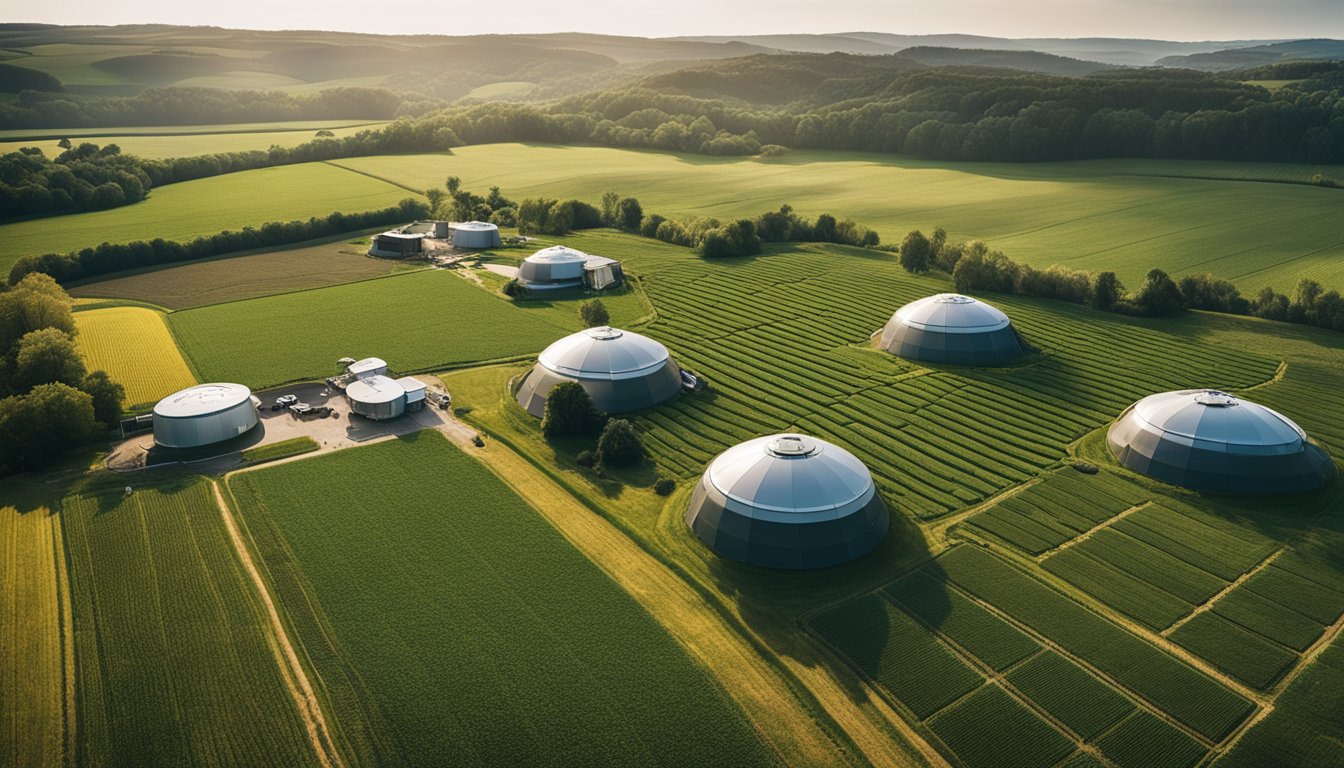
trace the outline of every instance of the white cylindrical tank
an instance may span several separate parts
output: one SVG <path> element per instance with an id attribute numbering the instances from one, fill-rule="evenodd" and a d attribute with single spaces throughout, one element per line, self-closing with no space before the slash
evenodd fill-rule
<path id="1" fill-rule="evenodd" d="M 472 221 L 457 224 L 452 227 L 452 245 L 458 248 L 481 249 L 499 247 L 502 242 L 498 228 L 495 224 L 477 221 Z"/>
<path id="2" fill-rule="evenodd" d="M 206 383 L 187 388 L 164 398 L 155 406 L 153 414 L 153 429 L 156 445 L 171 448 L 192 448 L 220 442 L 246 433 L 258 423 L 257 409 L 249 387 L 232 383 Z"/>
<path id="3" fill-rule="evenodd" d="M 386 376 L 374 375 L 353 382 L 344 390 L 353 413 L 375 420 L 385 420 L 395 418 L 402 415 L 406 408 L 406 390 L 400 383 Z"/>

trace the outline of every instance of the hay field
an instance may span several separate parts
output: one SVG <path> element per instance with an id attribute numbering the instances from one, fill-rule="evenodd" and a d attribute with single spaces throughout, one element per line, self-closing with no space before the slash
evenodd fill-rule
<path id="1" fill-rule="evenodd" d="M 413 765 L 772 765 L 779 759 L 767 751 L 720 688 L 644 610 L 486 468 L 432 430 L 411 437 L 232 476 L 229 483 L 258 553 L 271 572 L 278 600 L 290 617 L 304 652 L 325 685 L 327 707 L 344 737 L 351 763 Z"/>
<path id="2" fill-rule="evenodd" d="M 1115 270 L 1127 283 L 1136 284 L 1149 268 L 1160 267 L 1174 274 L 1212 272 L 1254 292 L 1267 284 L 1285 292 L 1304 276 L 1344 289 L 1344 237 L 1333 224 L 1344 191 L 1286 182 L 1304 182 L 1315 172 L 1344 179 L 1340 168 L 1243 163 L 1130 160 L 1027 164 L 931 162 L 881 154 L 799 151 L 777 160 L 722 158 L 606 148 L 499 144 L 458 148 L 450 155 L 411 155 L 343 159 L 337 163 L 419 188 L 441 183 L 446 175 L 458 175 L 466 188 L 481 191 L 498 184 L 509 197 L 574 197 L 595 201 L 608 189 L 640 198 L 647 213 L 725 217 L 757 214 L 788 202 L 807 217 L 826 212 L 873 226 L 887 242 L 898 242 L 907 230 L 944 226 L 952 239 L 985 239 L 1015 259 L 1040 266 L 1059 264 L 1087 270 Z"/>
<path id="3" fill-rule="evenodd" d="M 388 207 L 409 196 L 406 190 L 389 183 L 320 162 L 247 171 L 170 185 L 152 191 L 148 200 L 119 208 L 0 225 L 0 273 L 7 273 L 12 263 L 24 254 L 71 251 L 105 242 L 126 242 L 162 238 L 183 241 L 228 229 L 327 215 L 333 211 L 358 212 Z"/>
<path id="4" fill-rule="evenodd" d="M 162 313 L 143 307 L 121 306 L 84 310 L 74 314 L 77 329 L 76 344 L 89 370 L 103 370 L 126 389 L 125 405 L 131 407 L 153 403 L 165 396 L 197 382 L 168 330 Z"/>

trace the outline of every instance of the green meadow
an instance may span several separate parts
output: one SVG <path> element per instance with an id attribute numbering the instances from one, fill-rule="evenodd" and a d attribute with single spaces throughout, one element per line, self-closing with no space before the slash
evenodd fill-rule
<path id="1" fill-rule="evenodd" d="M 127 242 L 160 238 L 183 241 L 229 229 L 327 215 L 334 211 L 355 212 L 386 208 L 407 197 L 408 191 L 390 183 L 321 162 L 254 170 L 169 185 L 152 191 L 148 199 L 133 205 L 102 211 L 51 217 L 0 225 L 0 273 L 7 273 L 12 263 L 25 254 L 71 251 L 105 242 Z"/>
<path id="2" fill-rule="evenodd" d="M 898 243 L 907 230 L 943 226 L 953 239 L 984 239 L 1014 259 L 1038 266 L 1060 264 L 1078 269 L 1115 271 L 1128 283 L 1136 285 L 1149 268 L 1160 267 L 1174 274 L 1213 272 L 1252 292 L 1268 284 L 1286 292 L 1303 276 L 1344 288 L 1344 239 L 1334 222 L 1344 191 L 1285 182 L 1306 182 L 1314 172 L 1344 179 L 1339 169 L 1246 163 L 1134 161 L 1127 160 L 1029 164 L 987 163 L 940 163 L 879 154 L 799 151 L 778 159 L 724 158 L 604 148 L 498 144 L 457 148 L 449 155 L 411 155 L 343 159 L 337 164 L 418 188 L 441 184 L 448 174 L 461 177 L 464 187 L 481 192 L 495 184 L 511 197 L 575 197 L 596 202 L 608 189 L 639 198 L 646 211 L 669 216 L 752 216 L 787 203 L 809 218 L 824 212 L 873 226 L 887 243 Z"/>
<path id="3" fill-rule="evenodd" d="M 379 127 L 384 124 L 355 121 L 314 121 L 314 125 L 291 124 L 240 126 L 236 132 L 217 131 L 210 126 L 194 126 L 177 130 L 153 129 L 162 132 L 108 129 L 84 133 L 93 129 L 72 129 L 69 135 L 50 130 L 4 133 L 0 131 L 0 154 L 16 151 L 20 148 L 38 146 L 49 157 L 55 157 L 65 150 L 57 146 L 61 139 L 68 138 L 75 143 L 91 142 L 99 145 L 116 144 L 124 153 L 150 158 L 166 158 L 267 149 L 272 146 L 291 147 L 314 140 L 316 131 L 325 129 L 340 137 Z M 37 138 L 23 137 L 24 132 Z"/>
<path id="4" fill-rule="evenodd" d="M 358 764 L 417 765 L 772 765 L 777 763 L 715 681 L 634 601 L 490 471 L 432 430 L 411 437 L 234 476 L 228 483 L 304 652 L 325 687 L 326 704 L 351 761 Z"/>

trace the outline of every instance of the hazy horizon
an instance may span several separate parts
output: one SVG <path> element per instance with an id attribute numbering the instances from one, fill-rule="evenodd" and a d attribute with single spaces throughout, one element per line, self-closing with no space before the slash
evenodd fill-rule
<path id="1" fill-rule="evenodd" d="M 678 5 L 600 1 L 586 5 L 580 14 L 539 0 L 517 0 L 506 15 L 458 14 L 425 0 L 386 0 L 375 13 L 366 6 L 333 6 L 309 1 L 275 4 L 252 0 L 238 0 L 226 5 L 197 6 L 150 0 L 129 0 L 113 5 L 75 0 L 65 3 L 11 10 L 0 17 L 4 22 L 78 25 L 165 24 L 263 30 L 304 30 L 382 34 L 431 34 L 456 35 L 567 32 L 653 37 L 782 34 L 839 34 L 858 31 L 913 35 L 962 34 L 1007 38 L 1139 38 L 1178 41 L 1250 40 L 1344 37 L 1344 3 L 1337 0 L 1288 0 L 1272 5 L 1244 0 L 1042 0 L 1008 6 L 994 0 L 914 0 L 895 4 L 872 0 L 839 0 L 826 4 L 824 18 L 807 6 L 782 7 L 760 0 L 724 4 L 708 0 L 686 0 Z"/>

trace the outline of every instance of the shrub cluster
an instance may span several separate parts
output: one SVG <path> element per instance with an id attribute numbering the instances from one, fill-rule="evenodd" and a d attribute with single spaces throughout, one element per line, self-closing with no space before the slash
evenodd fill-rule
<path id="1" fill-rule="evenodd" d="M 7 214 L 47 214 L 110 208 L 142 200 L 154 183 L 138 158 L 122 155 L 115 143 L 100 147 L 91 143 L 84 143 L 49 160 L 39 148 L 25 148 L 0 156 L 0 210 Z"/>
<path id="2" fill-rule="evenodd" d="M 378 226 L 388 225 L 423 218 L 429 214 L 428 205 L 408 197 L 395 206 L 375 211 L 350 214 L 335 212 L 323 218 L 312 217 L 306 221 L 270 222 L 262 225 L 200 237 L 186 243 L 157 238 L 151 241 L 137 241 L 125 244 L 103 244 L 64 254 L 56 253 L 24 256 L 13 265 L 9 274 L 9 283 L 16 284 L 27 275 L 35 272 L 46 273 L 61 283 L 128 269 L 200 259 L 232 252 L 293 243 Z"/>

